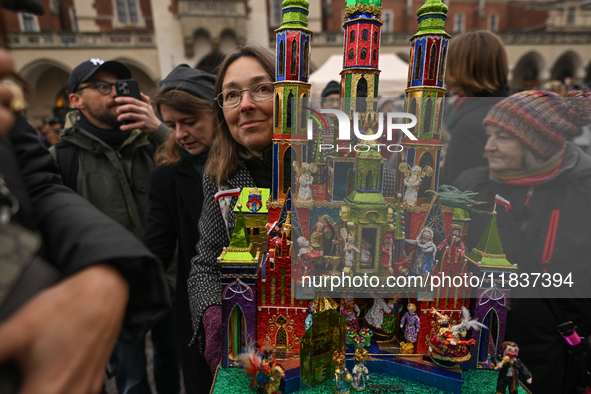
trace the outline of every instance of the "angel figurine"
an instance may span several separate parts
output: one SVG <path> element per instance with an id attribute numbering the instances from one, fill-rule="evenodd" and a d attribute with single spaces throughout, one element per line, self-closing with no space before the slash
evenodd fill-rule
<path id="1" fill-rule="evenodd" d="M 352 371 L 352 377 L 353 379 L 351 383 L 352 388 L 356 391 L 362 391 L 366 389 L 367 385 L 366 381 L 370 379 L 368 369 L 365 364 L 369 357 L 367 349 L 357 349 L 355 353 L 355 366 Z"/>
<path id="2" fill-rule="evenodd" d="M 344 241 L 345 263 L 345 267 L 353 267 L 354 253 L 361 253 L 359 249 L 354 246 L 354 233 L 348 233 L 346 228 L 341 228 L 341 236 Z"/>
<path id="3" fill-rule="evenodd" d="M 408 163 L 402 162 L 398 167 L 399 171 L 405 175 L 404 184 L 407 188 L 404 197 L 404 202 L 409 205 L 416 205 L 418 197 L 418 190 L 423 177 L 432 175 L 433 171 L 430 166 L 426 166 L 422 168 L 416 165 L 411 168 Z"/>
<path id="4" fill-rule="evenodd" d="M 312 197 L 311 185 L 313 184 L 313 178 L 311 174 L 316 172 L 318 168 L 316 164 L 314 163 L 309 164 L 304 162 L 300 167 L 296 161 L 294 161 L 293 166 L 296 172 L 296 185 L 298 188 L 297 200 L 304 202 L 310 202 L 313 200 Z"/>

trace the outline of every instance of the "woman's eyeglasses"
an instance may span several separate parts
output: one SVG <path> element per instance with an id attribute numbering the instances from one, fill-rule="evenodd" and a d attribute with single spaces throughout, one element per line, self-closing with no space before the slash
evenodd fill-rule
<path id="1" fill-rule="evenodd" d="M 250 88 L 242 90 L 229 90 L 221 92 L 215 99 L 222 109 L 230 109 L 239 105 L 242 100 L 242 93 L 248 91 L 251 97 L 255 101 L 266 101 L 272 99 L 274 92 L 274 87 L 272 82 L 262 82 L 251 86 Z"/>
<path id="2" fill-rule="evenodd" d="M 103 95 L 109 95 L 111 92 L 114 85 L 114 83 L 110 83 L 103 81 L 95 81 L 97 82 L 92 82 L 85 86 L 80 87 L 75 90 L 75 92 L 85 89 L 89 87 L 95 86 L 98 92 Z"/>

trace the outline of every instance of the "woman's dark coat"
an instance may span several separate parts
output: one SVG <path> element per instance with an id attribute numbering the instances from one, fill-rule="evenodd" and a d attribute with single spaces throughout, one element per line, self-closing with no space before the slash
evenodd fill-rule
<path id="1" fill-rule="evenodd" d="M 175 339 L 180 352 L 185 386 L 188 393 L 208 393 L 212 383 L 210 369 L 196 345 L 189 347 L 193 334 L 187 288 L 187 280 L 189 275 L 191 259 L 195 253 L 195 246 L 199 238 L 198 223 L 203 203 L 202 178 L 190 162 L 182 160 L 177 166 L 158 166 L 151 175 L 150 192 L 151 203 L 148 220 L 148 225 L 144 241 L 150 250 L 161 259 L 167 269 L 172 260 L 178 243 L 178 261 L 176 287 L 173 308 Z"/>

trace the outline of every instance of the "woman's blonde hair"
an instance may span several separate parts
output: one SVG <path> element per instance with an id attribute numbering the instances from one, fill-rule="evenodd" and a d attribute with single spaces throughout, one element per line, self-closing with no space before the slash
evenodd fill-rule
<path id="1" fill-rule="evenodd" d="M 223 109 L 216 103 L 213 104 L 213 117 L 214 137 L 211 146 L 205 171 L 219 186 L 225 181 L 235 174 L 242 162 L 238 153 L 239 144 L 234 139 L 225 120 Z M 271 51 L 257 44 L 241 44 L 226 54 L 217 72 L 217 77 L 214 89 L 214 99 L 222 92 L 222 89 L 226 71 L 233 62 L 243 57 L 252 57 L 258 60 L 274 82 L 275 78 L 275 57 Z M 272 129 L 268 132 L 272 133 Z"/>
<path id="2" fill-rule="evenodd" d="M 495 34 L 489 31 L 479 31 L 467 32 L 454 37 L 450 42 L 447 63 L 446 84 L 459 87 L 467 97 L 476 97 L 485 92 L 492 92 L 498 87 L 507 84 L 509 71 L 507 55 L 501 39 Z"/>
<path id="3" fill-rule="evenodd" d="M 169 90 L 158 95 L 153 102 L 156 113 L 161 117 L 161 105 L 166 105 L 184 114 L 193 115 L 200 117 L 205 116 L 212 117 L 212 103 L 206 100 L 194 96 L 182 90 Z M 167 141 L 158 148 L 154 155 L 155 165 L 164 165 L 173 166 L 178 165 L 181 159 L 178 149 L 178 144 L 176 140 L 175 133 L 171 132 Z"/>

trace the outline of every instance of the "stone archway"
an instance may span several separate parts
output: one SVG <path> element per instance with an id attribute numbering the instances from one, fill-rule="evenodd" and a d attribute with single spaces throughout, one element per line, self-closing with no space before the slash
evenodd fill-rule
<path id="1" fill-rule="evenodd" d="M 510 83 L 511 90 L 514 92 L 537 88 L 536 87 L 540 84 L 540 77 L 541 73 L 544 68 L 544 64 L 540 55 L 536 52 L 530 52 L 521 57 L 521 58 L 516 64 L 513 71 L 513 77 Z"/>
<path id="2" fill-rule="evenodd" d="M 25 98 L 29 106 L 27 113 L 28 118 L 34 126 L 38 127 L 42 126 L 43 122 L 49 119 L 58 116 L 62 121 L 68 111 L 69 112 L 70 104 L 68 98 L 68 78 L 71 71 L 69 67 L 58 62 L 48 59 L 40 59 L 27 65 L 20 70 L 20 73 L 32 88 L 32 92 L 26 92 Z"/>
<path id="3" fill-rule="evenodd" d="M 157 86 L 159 80 L 158 76 L 154 75 L 152 71 L 147 68 L 140 63 L 126 58 L 118 58 L 114 60 L 119 61 L 129 67 L 132 74 L 132 78 L 137 80 L 140 87 L 141 92 L 149 96 L 151 95 L 155 95 Z"/>
<path id="4" fill-rule="evenodd" d="M 579 70 L 581 62 L 578 55 L 572 51 L 568 51 L 560 56 L 553 65 L 551 73 L 551 80 L 557 80 L 563 82 L 565 78 L 570 77 L 576 77 L 578 73 L 577 71 Z"/>
<path id="5" fill-rule="evenodd" d="M 218 52 L 214 52 L 207 55 L 198 62 L 195 68 L 199 69 L 208 73 L 215 74 L 217 70 L 216 70 L 220 63 L 222 58 L 222 54 Z"/>

